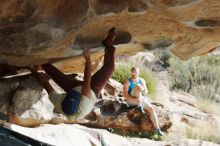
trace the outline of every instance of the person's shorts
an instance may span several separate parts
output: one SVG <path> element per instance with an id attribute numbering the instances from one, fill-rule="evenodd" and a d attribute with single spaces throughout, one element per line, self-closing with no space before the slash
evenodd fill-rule
<path id="1" fill-rule="evenodd" d="M 147 98 L 149 97 L 142 96 L 141 105 L 143 107 L 152 107 L 152 106 L 148 99 Z"/>
<path id="2" fill-rule="evenodd" d="M 96 98 L 93 93 L 90 98 L 83 95 L 81 95 L 80 100 L 80 102 L 78 110 L 75 114 L 69 116 L 65 114 L 62 110 L 62 103 L 64 99 L 65 98 L 67 93 L 62 93 L 60 94 L 55 91 L 53 91 L 49 94 L 49 98 L 50 100 L 54 105 L 55 112 L 65 115 L 68 119 L 73 120 L 83 119 L 86 115 L 90 113 L 94 106 L 96 99 Z M 90 91 L 92 92 L 94 91 Z"/>
<path id="3" fill-rule="evenodd" d="M 141 106 L 144 107 L 152 107 L 152 106 L 148 99 L 146 98 L 150 98 L 146 96 L 142 96 L 141 101 Z M 131 103 L 128 102 L 128 105 L 133 106 L 137 106 L 135 104 Z M 134 90 L 132 90 L 130 94 L 132 96 L 134 96 Z M 140 90 L 139 92 L 141 92 Z"/>
<path id="4" fill-rule="evenodd" d="M 149 97 L 143 96 L 142 97 L 141 102 L 141 106 L 145 108 L 146 107 L 147 108 L 148 107 L 152 107 L 152 106 L 148 99 L 147 98 Z M 127 102 L 129 106 L 139 106 L 133 103 Z"/>

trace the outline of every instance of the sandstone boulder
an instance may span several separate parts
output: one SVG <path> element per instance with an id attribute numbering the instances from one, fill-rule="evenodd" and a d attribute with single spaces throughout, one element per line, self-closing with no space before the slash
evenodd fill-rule
<path id="1" fill-rule="evenodd" d="M 76 125 L 65 125 L 67 124 L 52 125 L 46 124 L 36 128 L 27 128 L 11 124 L 7 124 L 8 127 L 13 130 L 33 138 L 49 144 L 56 145 L 61 145 L 70 146 L 75 145 L 92 146 L 90 145 L 97 146 L 101 146 L 105 145 L 112 146 L 143 146 L 147 145 L 156 146 L 191 146 L 219 146 L 219 145 L 211 142 L 201 141 L 202 140 L 183 139 L 168 141 L 156 141 L 150 140 L 146 138 L 128 138 L 124 137 L 114 134 L 102 129 L 89 128 L 75 124 Z"/>
<path id="2" fill-rule="evenodd" d="M 52 118 L 53 114 L 53 105 L 50 101 L 47 94 L 45 89 L 43 89 L 33 77 L 29 76 L 21 81 L 20 84 L 17 89 L 13 96 L 13 100 L 10 113 L 9 119 L 15 123 L 25 126 L 31 126 L 43 123 L 46 123 Z"/>
<path id="3" fill-rule="evenodd" d="M 201 1 L 197 0 L 165 0 L 150 1 L 142 0 L 116 0 L 112 1 L 96 0 L 85 0 L 81 1 L 77 0 L 70 1 L 66 0 L 56 0 L 52 2 L 47 2 L 40 0 L 37 1 L 21 0 L 0 1 L 0 62 L 17 65 L 22 65 L 37 64 L 56 61 L 65 58 L 74 57 L 72 66 L 77 64 L 78 55 L 81 55 L 82 50 L 76 48 L 76 38 L 82 38 L 85 44 L 93 46 L 93 44 L 101 41 L 108 30 L 114 26 L 121 30 L 130 32 L 132 36 L 131 44 L 145 46 L 140 50 L 148 49 L 150 50 L 163 47 L 169 47 L 178 56 L 183 59 L 186 59 L 207 53 L 219 47 L 219 31 L 219 9 L 220 2 L 216 0 L 214 1 L 205 0 Z M 122 49 L 127 47 L 123 46 L 121 51 L 117 51 L 118 54 L 136 52 L 141 51 L 137 48 L 133 49 Z M 71 70 L 72 72 L 81 70 L 78 67 Z M 102 47 L 97 50 L 93 50 L 98 52 L 101 56 L 103 51 L 99 51 Z M 98 59 L 94 56 L 94 60 Z"/>
<path id="4" fill-rule="evenodd" d="M 12 103 L 12 99 L 13 95 L 17 88 L 19 84 L 19 79 L 10 79 L 8 80 L 4 79 L 0 79 L 0 89 L 1 87 L 0 94 L 0 113 L 6 114 L 7 115 L 9 111 L 9 108 Z"/>
<path id="5" fill-rule="evenodd" d="M 114 129 L 120 130 L 122 132 L 126 133 L 130 131 L 153 131 L 154 127 L 149 118 L 149 114 L 145 120 L 140 113 L 139 109 L 134 107 L 129 109 L 125 100 L 121 95 L 122 88 L 122 84 L 110 79 L 104 90 L 102 92 L 102 99 L 96 103 L 96 105 L 90 115 L 87 116 L 84 120 L 74 121 L 68 120 L 64 115 L 58 114 L 53 112 L 53 106 L 48 97 L 47 93 L 31 75 L 26 75 L 22 77 L 19 77 L 19 83 L 15 80 L 9 79 L 5 79 L 5 81 L 0 84 L 8 85 L 10 84 L 14 90 L 13 92 L 4 92 L 7 96 L 1 99 L 7 100 L 11 99 L 11 105 L 8 100 L 8 102 L 3 102 L 3 106 L 1 112 L 9 115 L 9 122 L 24 126 L 33 126 L 45 123 L 78 123 L 89 126 L 93 127 L 106 128 L 106 129 L 110 127 Z M 169 113 L 159 107 L 155 106 L 156 111 L 158 114 L 161 125 L 163 130 L 169 129 L 171 125 L 171 121 L 169 119 Z M 53 86 L 61 92 L 62 92 L 54 82 Z M 4 86 L 5 88 L 8 86 Z"/>

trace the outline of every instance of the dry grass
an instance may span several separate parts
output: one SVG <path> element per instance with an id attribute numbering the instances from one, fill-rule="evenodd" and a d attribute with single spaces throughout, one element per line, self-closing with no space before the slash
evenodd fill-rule
<path id="1" fill-rule="evenodd" d="M 205 127 L 188 128 L 186 128 L 186 137 L 190 139 L 196 139 L 206 141 L 208 141 L 220 144 L 220 137 L 219 132 L 214 125 L 210 124 L 211 125 L 204 125 Z"/>
<path id="2" fill-rule="evenodd" d="M 202 111 L 206 113 L 214 114 L 220 116 L 220 112 L 219 114 L 220 108 L 220 104 L 210 100 L 203 99 L 199 98 L 201 99 L 197 99 L 197 107 Z"/>
<path id="3" fill-rule="evenodd" d="M 185 126 L 182 124 L 179 125 L 183 127 L 179 127 L 178 131 L 176 131 L 176 130 L 171 133 L 170 133 L 166 136 L 165 140 L 169 141 L 172 140 L 176 140 L 181 138 L 182 139 L 186 138 L 187 139 L 193 139 L 198 140 L 207 141 L 220 144 L 220 130 L 218 126 L 217 126 L 215 122 L 214 123 L 208 122 L 195 122 L 195 121 L 189 125 L 185 125 Z"/>

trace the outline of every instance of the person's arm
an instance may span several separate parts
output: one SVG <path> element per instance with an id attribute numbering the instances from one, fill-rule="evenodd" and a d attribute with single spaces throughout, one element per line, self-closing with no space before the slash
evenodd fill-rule
<path id="1" fill-rule="evenodd" d="M 140 103 L 140 99 L 136 98 L 138 97 L 132 96 L 129 94 L 128 93 L 129 86 L 130 84 L 128 80 L 127 80 L 125 81 L 124 81 L 123 85 L 123 89 L 122 93 L 123 97 L 125 97 L 127 101 L 131 102 L 138 105 Z"/>
<path id="2" fill-rule="evenodd" d="M 90 97 L 91 95 L 91 85 L 90 87 L 91 79 L 91 64 L 90 53 L 90 49 L 84 49 L 84 57 L 86 61 L 85 63 L 84 76 L 84 81 L 83 81 L 81 94 L 85 96 Z"/>
<path id="3" fill-rule="evenodd" d="M 141 79 L 141 85 L 143 86 L 144 90 L 143 91 L 143 95 L 147 95 L 148 93 L 148 91 L 145 80 L 143 79 Z"/>
<path id="4" fill-rule="evenodd" d="M 50 83 L 49 83 L 48 79 L 45 78 L 45 74 L 41 73 L 38 72 L 38 69 L 39 65 L 34 65 L 36 66 L 31 66 L 28 68 L 32 73 L 35 77 L 39 83 L 41 85 L 45 88 L 48 94 L 50 94 L 53 90 L 54 92 L 54 89 Z"/>

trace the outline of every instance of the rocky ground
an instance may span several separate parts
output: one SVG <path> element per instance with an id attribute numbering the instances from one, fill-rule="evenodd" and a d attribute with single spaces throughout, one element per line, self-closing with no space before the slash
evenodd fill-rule
<path id="1" fill-rule="evenodd" d="M 65 131 L 66 127 L 72 129 L 72 132 L 65 133 L 68 137 L 78 133 L 83 129 L 82 138 L 85 133 L 87 136 L 83 138 L 88 142 L 94 141 L 98 145 L 103 142 L 115 145 L 115 143 L 111 141 L 109 137 L 113 137 L 118 140 L 114 141 L 119 145 L 134 145 L 136 146 L 148 144 L 157 145 L 166 145 L 168 144 L 173 146 L 178 145 L 214 145 L 216 144 L 200 141 L 187 139 L 187 131 L 196 129 L 202 132 L 216 135 L 220 135 L 220 119 L 219 115 L 205 113 L 198 109 L 196 103 L 196 97 L 182 91 L 170 91 L 167 76 L 167 71 L 160 65 L 156 62 L 156 58 L 152 52 L 145 52 L 143 53 L 139 53 L 134 56 L 131 56 L 130 59 L 136 60 L 140 63 L 145 64 L 150 68 L 155 70 L 154 74 L 157 79 L 157 94 L 155 100 L 149 99 L 155 103 L 154 107 L 159 118 L 158 118 L 163 131 L 167 133 L 166 137 L 163 142 L 158 142 L 137 138 L 125 138 L 108 132 L 104 130 L 98 130 L 103 128 L 122 135 L 128 135 L 135 132 L 152 132 L 154 129 L 149 117 L 145 121 L 142 117 L 138 109 L 126 107 L 125 99 L 121 95 L 122 85 L 116 81 L 111 79 L 106 86 L 102 93 L 102 99 L 98 101 L 94 109 L 84 120 L 74 121 L 67 120 L 65 116 L 58 114 L 53 111 L 53 105 L 49 100 L 46 92 L 38 83 L 31 74 L 14 77 L 6 76 L 9 78 L 1 78 L 0 83 L 1 88 L 0 97 L 0 101 L 1 105 L 0 112 L 8 115 L 8 122 L 13 123 L 14 124 L 7 124 L 12 129 L 51 144 L 61 141 L 65 141 L 67 145 L 71 145 L 72 141 L 65 138 L 57 141 L 55 140 L 61 131 Z M 59 92 L 63 92 L 56 84 L 51 81 L 54 86 Z M 63 124 L 59 125 L 47 125 L 50 124 L 58 124 L 60 123 L 68 123 L 67 125 Z M 83 126 L 99 128 L 100 129 L 92 129 Z M 25 127 L 34 127 L 34 126 L 39 128 L 23 128 Z M 96 138 L 98 137 L 105 138 L 101 140 Z M 36 133 L 36 135 L 29 134 L 28 132 L 32 133 Z M 92 130 L 96 135 L 90 133 Z M 74 125 L 79 124 L 84 126 Z M 90 140 L 95 138 L 97 140 Z M 49 131 L 53 129 L 55 131 Z M 40 134 L 44 133 L 43 136 Z"/>
<path id="2" fill-rule="evenodd" d="M 77 146 L 77 145 L 90 146 L 144 146 L 148 145 L 155 146 L 168 146 L 166 145 L 173 146 L 220 146 L 217 144 L 213 143 L 199 140 L 185 139 L 181 139 L 169 141 L 154 141 L 144 138 L 128 138 L 113 134 L 105 130 L 101 129 L 90 128 L 78 125 L 77 124 L 73 125 L 62 124 L 56 125 L 51 125 L 47 124 L 36 128 L 26 128 L 11 124 L 7 124 L 8 127 L 23 134 L 47 143 L 54 145 Z"/>

